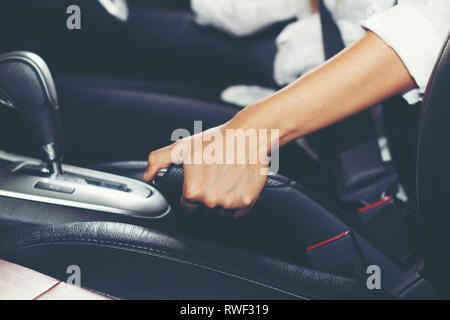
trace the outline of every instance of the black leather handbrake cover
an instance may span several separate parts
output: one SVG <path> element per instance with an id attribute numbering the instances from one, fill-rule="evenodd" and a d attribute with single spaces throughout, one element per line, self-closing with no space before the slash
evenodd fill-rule
<path id="1" fill-rule="evenodd" d="M 182 165 L 174 165 L 169 167 L 164 175 L 155 177 L 154 184 L 164 195 L 170 199 L 176 199 L 178 200 L 181 195 L 183 189 L 184 177 L 184 170 Z M 290 179 L 280 175 L 276 174 L 269 174 L 264 190 L 267 190 L 273 188 L 279 188 L 286 187 L 293 183 Z"/>

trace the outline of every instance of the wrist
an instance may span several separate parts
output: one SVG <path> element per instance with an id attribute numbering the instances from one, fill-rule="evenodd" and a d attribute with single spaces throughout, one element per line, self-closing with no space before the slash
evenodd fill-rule
<path id="1" fill-rule="evenodd" d="M 270 154 L 271 150 L 280 146 L 281 131 L 273 121 L 262 113 L 261 105 L 253 104 L 238 113 L 228 122 L 223 125 L 223 130 L 230 130 L 235 132 L 240 131 L 248 136 L 256 136 L 258 140 L 259 149 L 264 150 L 267 155 Z"/>

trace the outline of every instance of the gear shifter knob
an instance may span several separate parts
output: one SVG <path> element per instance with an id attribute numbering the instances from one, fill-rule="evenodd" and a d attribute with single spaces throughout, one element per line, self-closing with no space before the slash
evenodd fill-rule
<path id="1" fill-rule="evenodd" d="M 32 137 L 42 160 L 46 162 L 50 171 L 54 174 L 62 174 L 61 169 L 61 163 L 63 156 L 63 136 L 56 91 L 53 79 L 48 67 L 44 60 L 37 55 L 29 52 L 17 51 L 0 55 L 0 103 L 4 104 L 16 110 L 19 114 Z"/>

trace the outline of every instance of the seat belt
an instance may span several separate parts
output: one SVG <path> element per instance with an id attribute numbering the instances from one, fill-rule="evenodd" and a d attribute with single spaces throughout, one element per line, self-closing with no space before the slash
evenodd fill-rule
<path id="1" fill-rule="evenodd" d="M 325 163 L 330 165 L 334 175 L 340 184 L 338 189 L 342 202 L 352 202 L 363 201 L 372 196 L 368 194 L 351 194 L 353 190 L 357 190 L 387 175 L 387 168 L 382 159 L 377 136 L 371 114 L 369 110 L 365 110 L 340 122 L 322 130 L 308 139 L 318 151 L 320 157 Z M 322 0 L 319 0 L 319 11 L 321 20 L 324 51 L 326 60 L 330 59 L 344 49 L 345 45 L 340 32 L 329 11 Z M 381 194 L 388 186 L 384 185 L 371 192 Z M 395 183 L 396 177 L 392 177 L 386 184 Z M 333 143 L 323 143 L 322 140 Z"/>
<path id="2" fill-rule="evenodd" d="M 410 255 L 410 244 L 407 227 L 401 212 L 396 195 L 398 191 L 398 176 L 392 164 L 383 160 L 379 144 L 380 128 L 383 124 L 382 107 L 377 105 L 370 110 L 365 110 L 338 123 L 317 132 L 307 137 L 308 142 L 319 156 L 321 160 L 330 170 L 336 181 L 338 194 L 342 203 L 351 208 L 355 215 L 349 218 L 360 223 L 367 238 L 392 258 L 403 261 Z M 341 33 L 330 12 L 325 5 L 323 0 L 319 0 L 319 12 L 321 21 L 325 58 L 328 60 L 344 49 L 345 45 Z"/>

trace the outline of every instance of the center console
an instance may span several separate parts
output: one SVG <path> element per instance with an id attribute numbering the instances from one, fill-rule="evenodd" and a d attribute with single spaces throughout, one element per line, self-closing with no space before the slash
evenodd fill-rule
<path id="1" fill-rule="evenodd" d="M 154 187 L 139 181 L 124 177 L 78 167 L 66 165 L 62 165 L 63 175 L 53 175 L 41 160 L 15 155 L 0 151 L 0 196 L 12 197 L 19 199 L 28 200 L 85 209 L 125 215 L 142 218 L 160 218 L 170 211 L 170 206 L 164 197 Z"/>
<path id="2" fill-rule="evenodd" d="M 49 204 L 104 212 L 142 218 L 159 218 L 170 212 L 170 206 L 162 194 L 148 184 L 124 177 L 62 164 L 64 149 L 63 131 L 60 119 L 57 93 L 48 65 L 38 56 L 29 52 L 18 51 L 0 55 L 0 104 L 16 111 L 30 135 L 40 159 L 36 159 L 19 156 L 0 151 L 0 196 Z"/>

